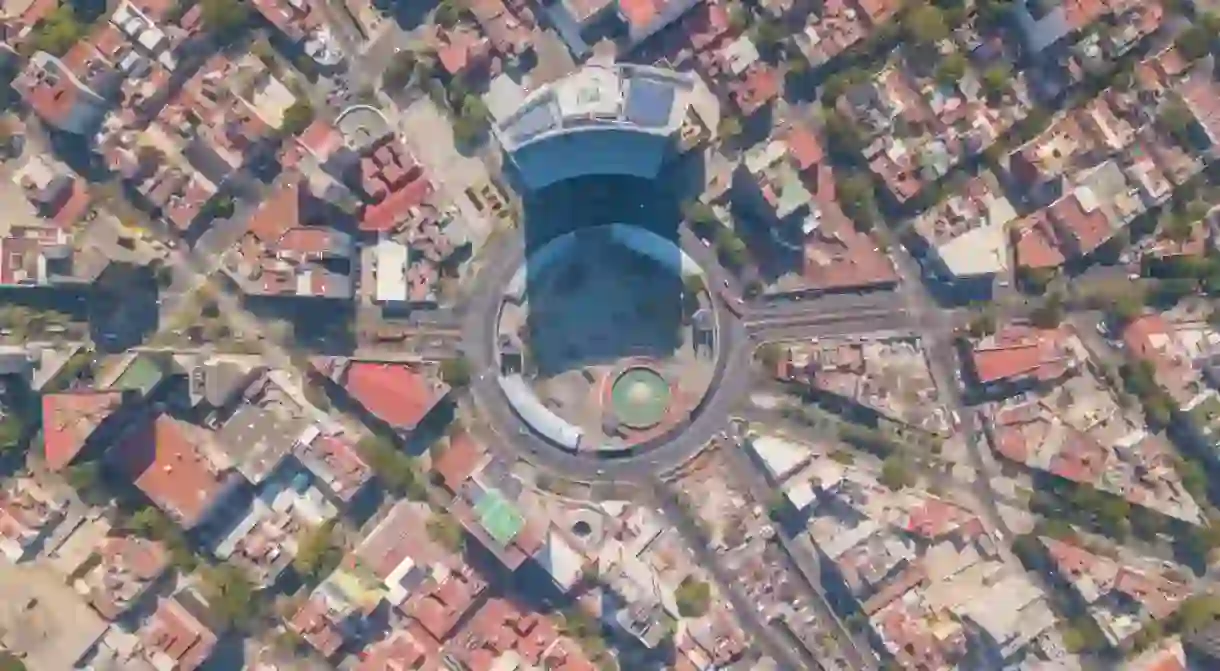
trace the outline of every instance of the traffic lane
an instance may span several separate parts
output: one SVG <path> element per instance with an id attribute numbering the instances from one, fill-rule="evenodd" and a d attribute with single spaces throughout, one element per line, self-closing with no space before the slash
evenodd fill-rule
<path id="1" fill-rule="evenodd" d="M 874 292 L 841 294 L 828 294 L 811 298 L 789 299 L 779 302 L 769 301 L 748 303 L 743 313 L 743 318 L 747 321 L 805 314 L 828 313 L 844 313 L 857 310 L 878 309 L 902 309 L 906 307 L 906 302 L 900 294 L 888 289 Z"/>

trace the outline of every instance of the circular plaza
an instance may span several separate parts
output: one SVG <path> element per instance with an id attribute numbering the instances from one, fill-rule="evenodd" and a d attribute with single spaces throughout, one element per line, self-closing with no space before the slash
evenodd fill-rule
<path id="1" fill-rule="evenodd" d="M 718 356 L 714 311 L 701 269 L 674 242 L 641 227 L 616 224 L 577 230 L 555 238 L 531 253 L 503 293 L 495 325 L 500 385 L 515 414 L 529 430 L 566 451 L 610 457 L 635 453 L 683 426 L 695 411 L 712 384 Z"/>

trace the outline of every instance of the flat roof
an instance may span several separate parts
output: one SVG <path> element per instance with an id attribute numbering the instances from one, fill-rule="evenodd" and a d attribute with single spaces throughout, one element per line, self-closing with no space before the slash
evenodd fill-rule
<path id="1" fill-rule="evenodd" d="M 22 660 L 30 671 L 60 671 L 73 668 L 78 660 L 98 641 L 107 629 L 107 625 L 85 602 L 80 596 L 64 583 L 63 577 L 43 566 L 30 564 L 13 565 L 6 563 L 0 569 L 0 592 L 5 596 L 0 602 L 0 640 L 11 651 L 22 656 Z"/>

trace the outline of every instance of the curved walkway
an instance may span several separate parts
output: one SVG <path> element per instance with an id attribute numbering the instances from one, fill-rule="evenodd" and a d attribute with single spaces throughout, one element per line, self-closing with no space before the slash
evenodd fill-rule
<path id="1" fill-rule="evenodd" d="M 464 350 L 474 374 L 471 384 L 471 392 L 481 418 L 489 424 L 498 437 L 527 460 L 552 471 L 581 482 L 595 482 L 648 479 L 670 471 L 684 463 L 718 433 L 727 429 L 731 409 L 748 392 L 752 346 L 741 324 L 728 310 L 716 310 L 721 315 L 719 357 L 713 379 L 701 407 L 690 421 L 667 440 L 627 456 L 609 457 L 593 453 L 583 454 L 573 453 L 543 439 L 526 426 L 515 413 L 497 382 L 498 373 L 495 331 L 504 290 L 525 260 L 524 242 L 518 235 L 494 249 L 486 249 L 486 263 L 476 278 L 474 290 L 469 298 L 463 333 Z M 720 300 L 712 290 L 712 300 Z"/>

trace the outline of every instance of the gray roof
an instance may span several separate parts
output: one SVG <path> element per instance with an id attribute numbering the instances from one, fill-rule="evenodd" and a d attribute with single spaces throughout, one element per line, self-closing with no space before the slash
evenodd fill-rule
<path id="1" fill-rule="evenodd" d="M 218 439 L 221 446 L 237 465 L 237 469 L 254 485 L 266 479 L 292 450 L 308 423 L 298 418 L 293 419 L 281 418 L 268 410 L 254 405 L 247 404 L 240 407 L 220 429 Z"/>

